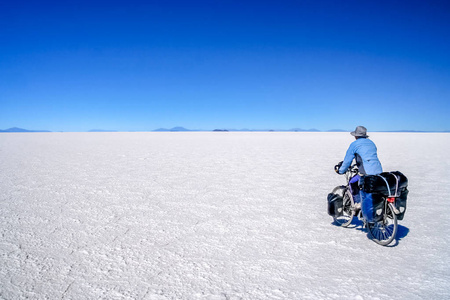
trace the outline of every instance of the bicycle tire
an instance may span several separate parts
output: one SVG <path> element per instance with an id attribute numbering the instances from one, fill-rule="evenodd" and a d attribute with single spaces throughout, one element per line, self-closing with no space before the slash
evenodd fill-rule
<path id="1" fill-rule="evenodd" d="M 393 242 L 396 237 L 397 232 L 398 228 L 397 216 L 394 212 L 394 208 L 392 203 L 387 203 L 386 210 L 381 221 L 373 223 L 367 223 L 367 227 L 369 234 L 374 242 L 383 246 L 386 246 Z"/>
<path id="2" fill-rule="evenodd" d="M 353 203 L 353 198 L 348 188 L 339 188 L 342 192 L 343 200 L 343 208 L 342 215 L 338 217 L 334 217 L 334 220 L 339 226 L 344 227 L 348 227 L 352 222 L 354 216 Z M 337 193 L 339 189 L 335 188 L 332 193 Z"/>

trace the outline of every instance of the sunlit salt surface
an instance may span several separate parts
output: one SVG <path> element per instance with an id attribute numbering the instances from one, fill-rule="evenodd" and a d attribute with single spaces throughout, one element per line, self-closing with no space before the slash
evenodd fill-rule
<path id="1" fill-rule="evenodd" d="M 372 133 L 371 138 L 378 146 L 379 156 L 385 171 L 401 170 L 408 178 L 410 191 L 405 219 L 400 222 L 398 243 L 391 247 L 382 247 L 369 240 L 366 232 L 359 227 L 346 229 L 334 226 L 326 211 L 326 195 L 334 186 L 346 183 L 344 178 L 334 173 L 333 166 L 342 159 L 353 137 L 346 133 L 276 133 L 192 132 L 188 133 L 0 133 L 0 299 L 404 299 L 448 299 L 450 276 L 450 183 L 450 134 L 388 133 Z"/>

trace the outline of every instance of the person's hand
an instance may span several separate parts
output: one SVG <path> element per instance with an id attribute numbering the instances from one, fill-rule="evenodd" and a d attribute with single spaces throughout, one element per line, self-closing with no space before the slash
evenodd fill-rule
<path id="1" fill-rule="evenodd" d="M 337 174 L 341 174 L 339 172 L 339 170 L 343 163 L 343 161 L 340 162 L 336 165 L 335 165 L 334 169 Z"/>

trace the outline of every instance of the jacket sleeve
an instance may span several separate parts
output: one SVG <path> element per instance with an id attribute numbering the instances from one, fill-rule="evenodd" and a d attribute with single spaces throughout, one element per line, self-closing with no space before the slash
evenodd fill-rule
<path id="1" fill-rule="evenodd" d="M 353 143 L 349 146 L 349 147 L 347 151 L 342 165 L 339 170 L 339 174 L 344 174 L 350 166 L 355 156 L 355 147 Z"/>

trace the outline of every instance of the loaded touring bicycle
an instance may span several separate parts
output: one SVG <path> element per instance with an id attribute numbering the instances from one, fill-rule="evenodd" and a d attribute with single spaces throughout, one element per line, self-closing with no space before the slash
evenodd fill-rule
<path id="1" fill-rule="evenodd" d="M 337 186 L 328 196 L 328 214 L 334 218 L 336 224 L 343 227 L 348 227 L 352 222 L 356 215 L 363 223 L 373 241 L 381 245 L 386 246 L 392 243 L 396 238 L 398 226 L 398 221 L 404 218 L 408 193 L 408 179 L 400 172 L 384 172 L 378 175 L 370 175 L 362 176 L 359 181 L 353 182 L 352 180 L 358 173 L 358 166 L 352 165 L 345 174 L 347 185 Z"/>

